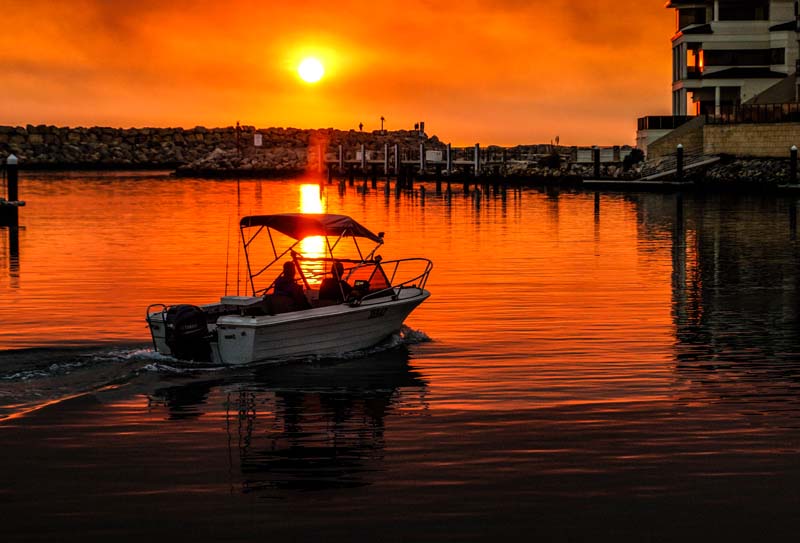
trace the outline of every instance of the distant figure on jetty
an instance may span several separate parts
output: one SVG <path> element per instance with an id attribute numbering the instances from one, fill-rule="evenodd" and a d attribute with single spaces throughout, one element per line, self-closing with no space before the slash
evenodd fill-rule
<path id="1" fill-rule="evenodd" d="M 363 123 L 359 123 L 359 131 L 363 131 Z"/>

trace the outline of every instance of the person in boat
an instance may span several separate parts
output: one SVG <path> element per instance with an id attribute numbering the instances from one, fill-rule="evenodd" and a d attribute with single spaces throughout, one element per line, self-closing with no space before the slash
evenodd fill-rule
<path id="1" fill-rule="evenodd" d="M 343 278 L 344 272 L 344 267 L 341 262 L 335 261 L 331 268 L 331 276 L 324 279 L 320 285 L 319 296 L 320 303 L 343 303 L 350 295 L 353 289 Z"/>
<path id="2" fill-rule="evenodd" d="M 283 266 L 283 271 L 274 282 L 272 299 L 275 312 L 293 311 L 310 308 L 310 305 L 304 293 L 303 289 L 295 280 L 295 267 L 293 261 L 286 261 Z M 280 307 L 276 307 L 286 305 L 286 308 Z M 286 311 L 279 311 L 283 309 Z"/>

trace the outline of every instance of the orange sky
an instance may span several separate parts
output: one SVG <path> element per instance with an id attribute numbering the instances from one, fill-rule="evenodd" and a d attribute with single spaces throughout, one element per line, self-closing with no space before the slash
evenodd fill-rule
<path id="1" fill-rule="evenodd" d="M 279 1 L 139 0 L 133 2 L 110 0 L 0 0 L 4 23 L 0 38 L 0 124 L 30 124 L 137 126 L 229 126 L 237 121 L 262 127 L 277 126 L 354 128 L 362 121 L 366 130 L 379 129 L 382 114 L 388 129 L 410 128 L 418 119 L 426 121 L 427 132 L 458 145 L 475 143 L 504 145 L 548 142 L 558 136 L 565 145 L 634 143 L 637 116 L 670 113 L 670 43 L 675 15 L 659 0 L 496 0 L 466 0 L 454 3 L 413 0 L 399 2 L 325 1 Z M 316 85 L 303 84 L 294 71 L 302 56 L 316 54 L 325 64 L 327 75 Z"/>

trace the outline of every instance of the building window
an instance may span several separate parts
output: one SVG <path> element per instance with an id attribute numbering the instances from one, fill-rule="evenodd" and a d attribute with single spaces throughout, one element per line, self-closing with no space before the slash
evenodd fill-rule
<path id="1" fill-rule="evenodd" d="M 677 28 L 680 30 L 694 24 L 707 24 L 707 13 L 706 8 L 685 8 L 676 10 L 677 22 Z"/>
<path id="2" fill-rule="evenodd" d="M 764 21 L 769 20 L 769 0 L 720 0 L 719 5 L 719 21 Z"/>
<path id="3" fill-rule="evenodd" d="M 705 63 L 704 58 L 704 51 L 701 49 L 699 44 L 687 44 L 687 55 L 686 59 L 687 75 L 688 78 L 698 78 L 702 75 Z"/>
<path id="4" fill-rule="evenodd" d="M 783 64 L 785 63 L 785 51 L 782 47 L 773 49 L 737 50 L 713 50 L 705 49 L 703 58 L 705 66 L 765 66 Z"/>

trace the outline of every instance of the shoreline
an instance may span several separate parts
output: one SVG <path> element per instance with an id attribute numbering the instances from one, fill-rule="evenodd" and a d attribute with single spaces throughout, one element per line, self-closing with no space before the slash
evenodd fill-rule
<path id="1" fill-rule="evenodd" d="M 573 190 L 609 192 L 692 192 L 699 193 L 800 194 L 800 184 L 781 183 L 777 181 L 768 182 L 753 179 L 721 180 L 693 179 L 682 181 L 667 178 L 655 181 L 635 179 L 621 179 L 610 177 L 588 178 L 572 175 L 483 175 L 478 177 L 468 174 L 440 175 L 427 173 L 413 176 L 412 186 L 419 183 L 479 188 L 483 187 L 506 188 L 540 187 Z M 177 175 L 174 169 L 162 164 L 143 167 L 133 167 L 129 165 L 113 167 L 80 164 L 76 165 L 61 164 L 20 168 L 20 172 L 61 174 L 78 173 L 120 173 L 125 172 L 146 174 L 152 172 L 159 172 L 169 179 L 196 179 L 213 181 L 228 180 L 267 180 L 317 178 L 321 185 L 332 185 L 349 184 L 356 187 L 371 185 L 371 175 L 356 175 L 352 184 L 347 182 L 347 176 L 335 175 L 329 181 L 324 174 L 310 173 L 305 170 L 214 170 L 185 172 Z M 394 186 L 398 177 L 381 175 L 376 176 L 377 187 L 371 190 L 383 190 L 388 179 Z"/>

